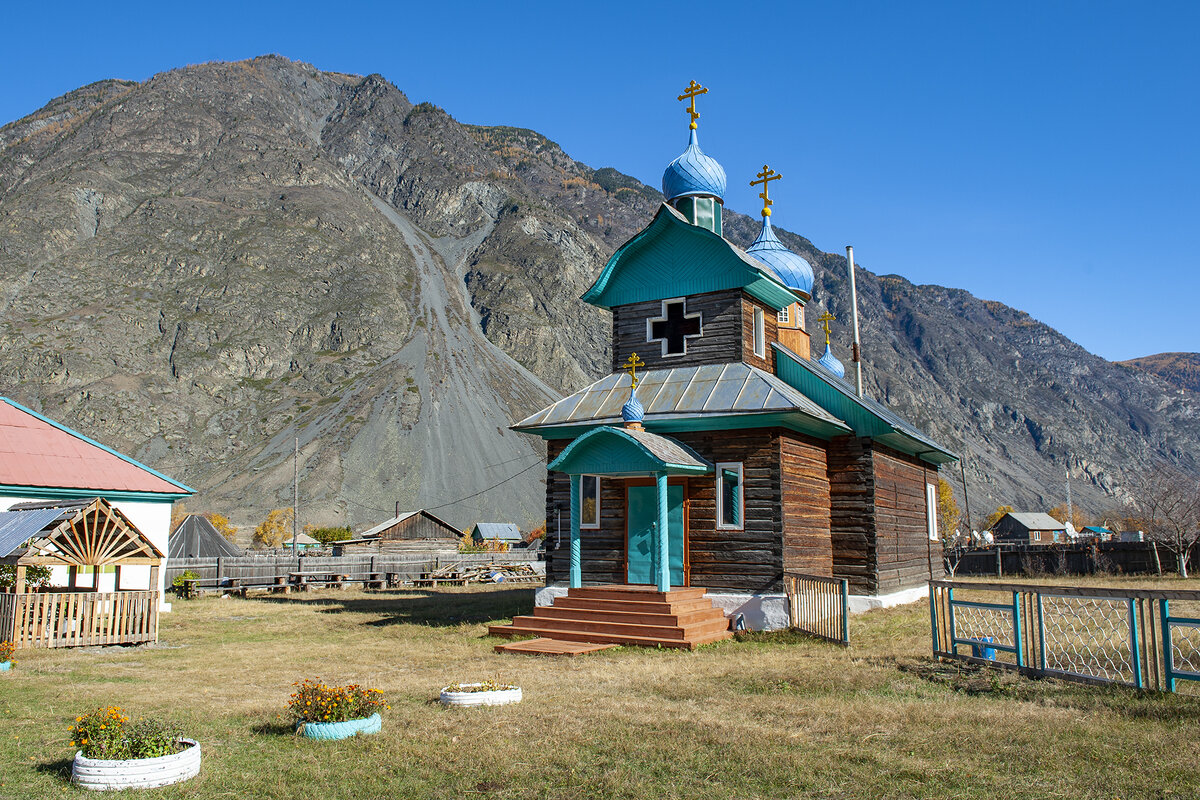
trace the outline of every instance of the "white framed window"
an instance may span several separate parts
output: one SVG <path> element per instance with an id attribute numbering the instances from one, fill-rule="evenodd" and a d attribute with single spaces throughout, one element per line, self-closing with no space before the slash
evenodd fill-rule
<path id="1" fill-rule="evenodd" d="M 791 306 L 788 306 L 778 312 L 778 323 L 786 325 L 791 323 L 790 316 Z"/>
<path id="2" fill-rule="evenodd" d="M 1039 531 L 1034 531 L 1032 536 L 1032 540 L 1035 541 L 1040 541 L 1041 539 L 1041 532 Z"/>
<path id="3" fill-rule="evenodd" d="M 703 335 L 703 321 L 701 312 L 687 313 L 686 298 L 672 298 L 661 301 L 661 317 L 646 319 L 647 343 L 661 342 L 661 355 L 665 357 L 687 355 L 687 340 L 697 338 Z"/>
<path id="4" fill-rule="evenodd" d="M 580 529 L 600 529 L 600 480 L 598 476 L 592 475 L 581 475 L 580 509 Z"/>
<path id="5" fill-rule="evenodd" d="M 760 307 L 755 307 L 753 313 L 753 342 L 754 354 L 761 358 L 765 358 L 766 353 L 765 330 L 765 316 L 763 311 Z"/>
<path id="6" fill-rule="evenodd" d="M 932 541 L 939 541 L 938 522 L 938 512 L 937 487 L 933 484 L 926 483 L 927 520 L 928 538 Z"/>
<path id="7" fill-rule="evenodd" d="M 743 465 L 739 462 L 723 462 L 716 465 L 717 484 L 716 488 L 717 504 L 717 529 L 739 530 L 744 528 L 744 492 Z"/>

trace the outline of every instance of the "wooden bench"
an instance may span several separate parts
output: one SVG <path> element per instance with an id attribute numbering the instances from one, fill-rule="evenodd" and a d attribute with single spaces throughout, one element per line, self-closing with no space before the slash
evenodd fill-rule
<path id="1" fill-rule="evenodd" d="M 302 591 L 307 591 L 313 588 L 344 588 L 349 581 L 349 575 L 333 571 L 310 571 L 306 572 L 288 572 L 289 583 Z"/>

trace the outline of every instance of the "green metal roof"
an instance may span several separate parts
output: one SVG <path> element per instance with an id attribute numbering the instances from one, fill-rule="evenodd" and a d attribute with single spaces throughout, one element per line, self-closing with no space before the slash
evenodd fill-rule
<path id="1" fill-rule="evenodd" d="M 692 224 L 672 207 L 662 204 L 650 224 L 616 251 L 592 286 L 581 298 L 588 303 L 608 309 L 619 305 L 720 291 L 739 288 L 777 310 L 806 299 L 790 290 L 767 268 L 716 233 Z"/>
<path id="2" fill-rule="evenodd" d="M 712 464 L 678 441 L 641 430 L 605 426 L 592 429 L 576 439 L 548 466 L 548 470 L 574 474 L 590 474 L 624 476 L 639 476 L 660 473 L 684 475 L 691 474 L 705 474 L 712 471 Z"/>
<path id="3" fill-rule="evenodd" d="M 776 356 L 776 372 L 779 378 L 805 395 L 832 415 L 847 423 L 858 436 L 867 437 L 900 451 L 914 455 L 932 465 L 956 461 L 959 457 L 935 442 L 914 426 L 875 400 L 858 396 L 850 384 L 830 372 L 817 362 L 802 358 L 783 345 L 772 343 Z"/>

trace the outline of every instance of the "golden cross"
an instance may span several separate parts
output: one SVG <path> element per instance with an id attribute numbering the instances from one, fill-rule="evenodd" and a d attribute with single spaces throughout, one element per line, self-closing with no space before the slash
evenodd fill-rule
<path id="1" fill-rule="evenodd" d="M 701 94 L 707 93 L 708 89 L 703 87 L 695 81 L 693 79 L 682 95 L 677 98 L 680 102 L 686 99 L 690 99 L 690 104 L 687 110 L 691 118 L 689 128 L 693 130 L 697 128 L 696 119 L 700 116 L 695 108 L 695 97 Z"/>
<path id="2" fill-rule="evenodd" d="M 759 195 L 764 201 L 762 216 L 767 217 L 771 215 L 770 206 L 774 203 L 768 198 L 769 181 L 780 179 L 782 176 L 764 164 L 763 170 L 756 175 L 760 180 L 750 181 L 752 187 L 760 184 L 763 186 L 763 190 Z"/>
<path id="3" fill-rule="evenodd" d="M 822 323 L 826 334 L 826 344 L 829 345 L 830 341 L 830 323 L 836 320 L 835 316 L 827 310 L 818 317 L 818 321 Z"/>
<path id="4" fill-rule="evenodd" d="M 632 383 L 632 389 L 636 389 L 638 382 L 636 375 L 636 370 L 640 367 L 644 367 L 645 363 L 634 352 L 627 360 L 625 364 L 625 369 L 629 372 Z"/>

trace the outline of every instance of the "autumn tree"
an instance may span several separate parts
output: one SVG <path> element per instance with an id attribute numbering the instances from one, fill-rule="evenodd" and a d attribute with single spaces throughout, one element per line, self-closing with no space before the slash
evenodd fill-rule
<path id="1" fill-rule="evenodd" d="M 327 545 L 333 542 L 349 540 L 353 537 L 352 530 L 347 526 L 333 527 L 317 527 L 310 525 L 306 525 L 304 531 L 323 545 Z"/>
<path id="2" fill-rule="evenodd" d="M 219 533 L 230 542 L 234 542 L 237 533 L 239 529 L 231 524 L 230 520 L 223 515 L 215 512 L 208 512 L 203 515 L 217 531 Z"/>
<path id="3" fill-rule="evenodd" d="M 937 492 L 938 526 L 945 539 L 951 539 L 961 520 L 961 513 L 956 501 L 952 487 L 946 480 L 939 478 Z"/>
<path id="4" fill-rule="evenodd" d="M 257 546 L 275 548 L 279 547 L 292 536 L 293 509 L 289 508 L 271 510 L 265 520 L 254 529 L 253 541 Z"/>
<path id="5" fill-rule="evenodd" d="M 986 518 L 984 530 L 991 530 L 998 522 L 1004 516 L 1009 513 L 1013 513 L 1015 509 L 1009 505 L 1001 505 Z"/>
<path id="6" fill-rule="evenodd" d="M 183 520 L 188 515 L 184 501 L 174 502 L 171 509 L 170 530 L 175 531 Z"/>
<path id="7" fill-rule="evenodd" d="M 1072 507 L 1071 523 L 1077 531 L 1092 524 L 1091 518 L 1083 512 L 1078 507 Z M 1067 508 L 1065 503 L 1051 508 L 1047 513 L 1057 521 L 1064 524 L 1067 522 Z"/>
<path id="8" fill-rule="evenodd" d="M 1144 472 L 1133 480 L 1130 518 L 1144 521 L 1146 537 L 1151 541 L 1163 546 L 1176 556 L 1178 574 L 1183 578 L 1188 578 L 1187 564 L 1193 550 L 1200 541 L 1200 487 L 1195 480 L 1177 473 L 1155 469 Z"/>

